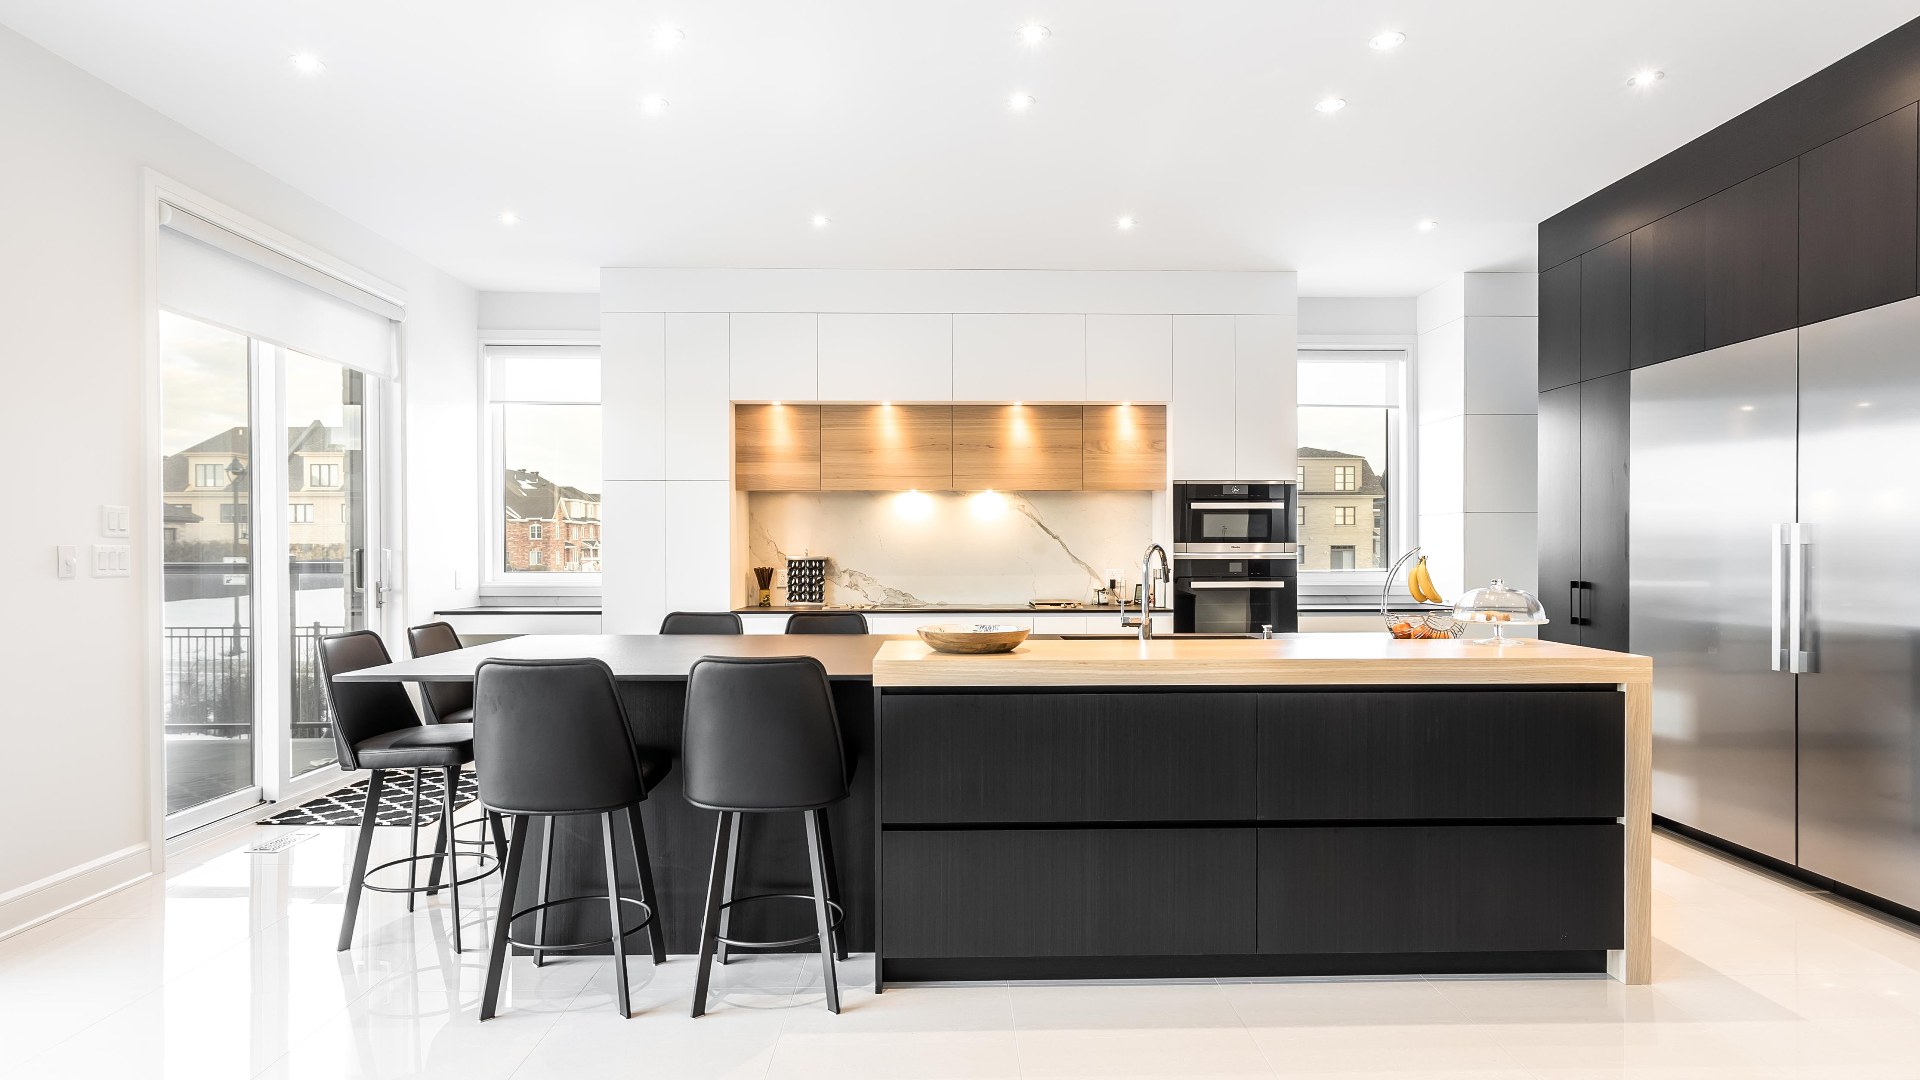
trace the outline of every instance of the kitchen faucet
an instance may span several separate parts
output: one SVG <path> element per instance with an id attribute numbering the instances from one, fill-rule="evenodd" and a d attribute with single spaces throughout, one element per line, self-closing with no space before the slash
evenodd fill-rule
<path id="1" fill-rule="evenodd" d="M 1155 579 L 1151 568 L 1154 555 L 1158 553 L 1160 560 L 1159 580 L 1171 582 L 1171 570 L 1167 553 L 1161 545 L 1153 543 L 1144 551 L 1142 563 L 1142 604 L 1137 622 L 1129 622 L 1125 614 L 1125 599 L 1121 596 L 1121 626 L 1126 629 L 1138 625 L 1140 641 L 1146 641 L 1152 638 L 1152 612 L 1156 605 L 1155 596 Z"/>

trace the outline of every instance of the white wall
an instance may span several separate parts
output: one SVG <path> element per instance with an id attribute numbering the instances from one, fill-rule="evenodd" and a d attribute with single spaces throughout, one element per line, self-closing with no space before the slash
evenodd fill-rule
<path id="1" fill-rule="evenodd" d="M 1168 402 L 1170 470 L 1181 479 L 1271 479 L 1292 477 L 1295 440 L 1296 275 L 1290 272 L 697 270 L 603 268 L 601 290 L 605 469 L 604 628 L 610 633 L 653 632 L 665 611 L 732 607 L 746 592 L 744 500 L 731 489 L 731 401 L 903 401 L 1127 400 Z M 1167 512 L 1161 499 L 1154 514 L 1163 542 Z"/>
<path id="2" fill-rule="evenodd" d="M 483 338 L 502 333 L 557 331 L 576 333 L 598 332 L 600 321 L 600 299 L 597 293 L 536 293 L 487 291 L 478 294 L 478 324 Z"/>
<path id="3" fill-rule="evenodd" d="M 1301 297 L 1298 303 L 1299 333 L 1303 336 L 1382 335 L 1411 336 L 1417 332 L 1417 300 L 1413 297 Z"/>
<path id="4" fill-rule="evenodd" d="M 410 614 L 456 600 L 450 567 L 474 571 L 472 454 L 475 443 L 475 293 L 418 259 L 4 28 L 0 30 L 0 172 L 0 202 L 12 211 L 0 245 L 0 314 L 7 387 L 0 399 L 0 456 L 39 479 L 19 494 L 32 509 L 0 534 L 0 592 L 9 602 L 0 635 L 8 697 L 0 722 L 8 762 L 0 788 L 0 932 L 144 872 L 150 865 L 149 743 L 158 721 L 149 715 L 148 614 L 144 600 L 159 568 L 139 560 L 129 579 L 56 579 L 54 546 L 94 543 L 100 504 L 132 506 L 136 554 L 153 549 L 154 507 L 145 504 L 144 478 L 159 465 L 149 454 L 145 433 L 142 167 L 149 167 L 408 291 L 401 412 L 411 429 L 434 433 L 404 465 L 411 488 L 403 549 L 402 607 Z"/>

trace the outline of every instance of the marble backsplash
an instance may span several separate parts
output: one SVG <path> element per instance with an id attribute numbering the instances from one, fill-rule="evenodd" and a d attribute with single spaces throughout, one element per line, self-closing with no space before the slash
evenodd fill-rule
<path id="1" fill-rule="evenodd" d="M 1036 597 L 1091 601 L 1105 571 L 1121 568 L 1123 581 L 1137 578 L 1140 555 L 1152 538 L 1153 495 L 1146 492 L 1075 492 L 893 493 L 856 492 L 752 493 L 748 496 L 748 565 L 776 567 L 774 603 L 782 603 L 786 557 L 823 556 L 830 560 L 824 599 L 830 604 L 897 606 L 1023 603 Z"/>

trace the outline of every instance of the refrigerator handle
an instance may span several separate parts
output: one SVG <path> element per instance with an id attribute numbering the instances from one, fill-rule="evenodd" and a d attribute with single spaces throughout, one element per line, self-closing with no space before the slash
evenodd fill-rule
<path id="1" fill-rule="evenodd" d="M 1569 590 L 1568 619 L 1569 625 L 1576 626 L 1584 625 L 1580 613 L 1582 596 L 1580 591 L 1582 583 L 1577 580 L 1569 580 Z"/>
<path id="2" fill-rule="evenodd" d="M 1787 600 L 1789 671 L 1796 674 L 1813 673 L 1815 669 L 1806 636 L 1807 589 L 1806 572 L 1806 557 L 1809 544 L 1808 527 L 1798 522 L 1786 525 L 1788 571 Z"/>
<path id="3" fill-rule="evenodd" d="M 1784 612 L 1786 585 L 1785 551 L 1789 525 L 1776 522 L 1772 527 L 1772 537 L 1770 567 L 1770 615 L 1769 662 L 1770 670 L 1780 672 L 1788 670 L 1784 639 Z"/>

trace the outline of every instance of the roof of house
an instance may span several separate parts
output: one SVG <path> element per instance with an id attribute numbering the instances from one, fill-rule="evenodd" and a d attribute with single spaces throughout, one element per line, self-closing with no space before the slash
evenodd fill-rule
<path id="1" fill-rule="evenodd" d="M 601 496 L 569 485 L 558 484 L 540 475 L 537 470 L 508 469 L 506 473 L 503 503 L 508 520 L 547 520 L 561 517 L 559 503 L 562 499 L 598 503 Z"/>
<path id="2" fill-rule="evenodd" d="M 189 489 L 188 455 L 226 455 L 239 460 L 244 467 L 250 452 L 250 430 L 244 426 L 234 426 L 165 458 L 163 462 L 163 479 L 166 492 L 181 492 Z M 300 467 L 302 454 L 345 451 L 346 447 L 334 439 L 332 429 L 317 419 L 305 425 L 287 428 L 288 491 L 295 492 L 306 491 L 308 475 Z"/>

